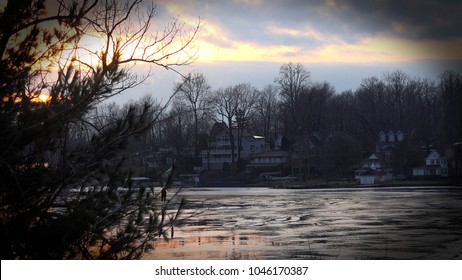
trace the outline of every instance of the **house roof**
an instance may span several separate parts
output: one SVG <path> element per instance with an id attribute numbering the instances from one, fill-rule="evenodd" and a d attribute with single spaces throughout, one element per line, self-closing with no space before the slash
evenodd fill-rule
<path id="1" fill-rule="evenodd" d="M 224 131 L 228 130 L 227 129 L 227 125 L 225 123 L 221 122 L 215 122 L 215 123 L 212 127 L 210 131 L 210 135 L 211 137 L 215 137 L 217 136 Z"/>
<path id="2" fill-rule="evenodd" d="M 396 129 L 384 129 L 379 132 L 378 135 L 383 134 L 387 135 L 391 133 L 395 135 L 397 135 L 400 131 L 404 136 L 408 136 L 413 134 L 415 130 L 414 128 L 410 129 L 398 129 L 394 128 Z"/>
<path id="3" fill-rule="evenodd" d="M 396 134 L 397 133 L 401 131 L 404 134 L 409 134 L 413 133 L 415 129 L 409 129 L 395 128 L 392 128 L 388 129 L 384 129 L 379 132 L 382 132 L 386 134 L 389 134 L 387 133 L 392 132 Z"/>
<path id="4" fill-rule="evenodd" d="M 320 147 L 329 139 L 334 136 L 332 134 L 330 131 L 313 131 L 308 137 L 307 141 L 311 144 L 310 145 L 311 148 Z"/>
<path id="5" fill-rule="evenodd" d="M 431 150 L 429 154 L 425 157 L 425 160 L 427 160 L 431 155 L 436 154 L 439 159 L 443 158 L 445 157 L 441 156 L 441 153 L 436 150 Z"/>
<path id="6" fill-rule="evenodd" d="M 371 154 L 367 159 L 372 160 L 378 160 L 379 159 L 375 154 Z"/>
<path id="7" fill-rule="evenodd" d="M 331 137 L 332 137 L 332 133 L 330 131 L 324 130 L 319 130 L 321 131 L 316 131 L 312 132 L 311 136 L 316 138 L 318 141 L 322 142 L 326 140 Z"/>
<path id="8" fill-rule="evenodd" d="M 377 155 L 373 154 L 372 153 L 369 157 L 365 158 L 362 162 L 363 164 L 375 162 L 379 161 L 379 157 Z"/>

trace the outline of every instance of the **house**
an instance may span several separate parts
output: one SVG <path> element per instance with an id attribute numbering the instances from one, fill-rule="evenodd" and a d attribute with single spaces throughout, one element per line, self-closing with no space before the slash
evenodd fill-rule
<path id="1" fill-rule="evenodd" d="M 359 182 L 360 185 L 367 185 L 382 184 L 392 180 L 393 176 L 392 175 L 389 171 L 385 170 L 377 170 L 369 169 L 360 174 L 357 178 Z"/>
<path id="2" fill-rule="evenodd" d="M 315 176 L 320 173 L 319 168 L 320 170 L 319 164 L 322 150 L 324 145 L 330 141 L 335 135 L 332 131 L 314 131 L 310 133 L 308 133 L 298 137 L 293 143 L 290 148 L 290 158 L 289 158 L 291 170 L 292 175 Z"/>
<path id="3" fill-rule="evenodd" d="M 362 165 L 363 168 L 369 168 L 375 170 L 379 169 L 381 166 L 381 164 L 379 158 L 375 154 L 371 154 L 370 156 L 363 160 Z"/>
<path id="4" fill-rule="evenodd" d="M 390 143 L 390 144 L 398 142 L 403 142 L 406 137 L 410 135 L 415 131 L 413 130 L 408 131 L 404 130 L 395 130 L 383 131 L 383 130 L 379 132 L 378 137 L 378 142 L 381 143 Z"/>
<path id="5" fill-rule="evenodd" d="M 360 168 L 355 170 L 355 177 L 358 181 L 360 178 L 360 176 L 367 174 L 365 173 L 370 173 L 370 170 L 374 171 L 380 168 L 381 168 L 380 160 L 379 159 L 375 154 L 371 154 L 371 155 L 363 160 Z"/>
<path id="6" fill-rule="evenodd" d="M 329 131 L 313 131 L 309 136 L 308 140 L 308 144 L 309 152 L 311 156 L 319 156 L 319 152 L 326 143 L 334 137 L 333 133 Z"/>
<path id="7" fill-rule="evenodd" d="M 166 147 L 162 147 L 164 148 L 159 148 L 158 151 L 151 151 L 147 152 L 144 158 L 144 164 L 145 164 L 147 168 L 158 169 L 162 169 L 166 167 L 167 166 L 171 166 L 174 160 L 173 150 L 174 149 Z"/>
<path id="8" fill-rule="evenodd" d="M 227 126 L 223 123 L 214 125 L 211 132 L 211 138 L 210 149 L 202 151 L 202 170 L 221 170 L 225 164 L 231 164 L 232 160 L 232 147 Z M 242 131 L 242 141 L 240 149 L 240 159 L 249 160 L 251 155 L 262 153 L 270 150 L 270 145 L 266 142 L 264 137 L 252 135 L 246 131 Z M 236 128 L 232 128 L 232 133 L 234 140 L 235 149 L 234 152 L 234 157 L 235 161 L 238 161 L 238 132 Z"/>
<path id="9" fill-rule="evenodd" d="M 400 158 L 403 147 L 407 145 L 411 145 L 411 137 L 414 133 L 415 129 L 406 130 L 402 129 L 396 130 L 381 130 L 378 134 L 375 150 L 375 154 L 380 158 L 381 167 L 390 169 L 395 168 L 399 168 L 395 172 L 402 173 L 407 172 L 404 170 L 402 170 L 402 165 L 397 165 L 397 162 Z M 412 143 L 414 145 L 416 144 Z"/>
<path id="10" fill-rule="evenodd" d="M 287 163 L 289 158 L 289 153 L 285 151 L 278 150 L 276 151 L 270 151 L 264 152 L 257 154 L 252 155 L 249 163 L 246 168 L 250 171 L 261 169 L 267 170 L 279 168 L 281 165 Z"/>
<path id="11" fill-rule="evenodd" d="M 383 130 L 378 133 L 378 140 L 376 144 L 376 153 L 391 153 L 394 149 L 396 144 L 403 142 L 403 141 L 414 133 L 414 129 L 410 130 L 406 130 L 400 129 L 398 130 Z"/>
<path id="12" fill-rule="evenodd" d="M 289 147 L 291 143 L 290 142 L 285 136 L 281 135 L 280 135 L 275 139 L 274 144 L 274 150 L 284 150 L 284 151 L 288 150 Z"/>
<path id="13" fill-rule="evenodd" d="M 370 156 L 366 158 L 362 161 L 361 168 L 355 170 L 355 177 L 359 182 L 359 184 L 364 185 L 371 185 L 379 183 L 383 183 L 392 179 L 392 170 L 389 168 L 383 168 L 381 162 L 380 158 L 375 154 L 371 154 Z"/>
<path id="14" fill-rule="evenodd" d="M 414 177 L 448 177 L 448 168 L 447 159 L 441 155 L 438 151 L 432 149 L 425 159 L 425 165 L 413 168 L 412 173 Z"/>

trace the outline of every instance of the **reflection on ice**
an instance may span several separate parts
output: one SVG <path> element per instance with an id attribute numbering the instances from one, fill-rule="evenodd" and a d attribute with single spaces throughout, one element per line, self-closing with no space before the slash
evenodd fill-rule
<path id="1" fill-rule="evenodd" d="M 203 203 L 204 213 L 189 220 L 177 231 L 175 239 L 159 242 L 150 254 L 146 255 L 146 259 L 371 259 L 443 259 L 462 258 L 462 189 L 452 188 L 341 189 L 324 191 L 316 190 L 303 190 L 224 188 L 220 189 L 189 189 L 182 193 L 191 202 L 189 206 L 192 211 L 198 205 Z"/>

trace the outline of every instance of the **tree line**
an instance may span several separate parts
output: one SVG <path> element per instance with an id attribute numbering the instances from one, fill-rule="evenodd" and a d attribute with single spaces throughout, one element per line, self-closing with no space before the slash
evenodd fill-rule
<path id="1" fill-rule="evenodd" d="M 286 63 L 281 66 L 278 74 L 271 83 L 260 90 L 248 83 L 241 83 L 213 90 L 204 74 L 194 71 L 183 78 L 175 87 L 171 106 L 161 113 L 161 118 L 168 121 L 157 123 L 144 148 L 165 145 L 173 146 L 179 161 L 187 157 L 195 159 L 194 164 L 200 165 L 200 151 L 209 148 L 209 135 L 212 125 L 217 122 L 222 122 L 227 125 L 232 147 L 232 163 L 237 162 L 239 155 L 239 138 L 244 130 L 254 134 L 264 136 L 271 145 L 280 134 L 287 137 L 292 143 L 302 145 L 313 131 L 326 131 L 349 134 L 348 141 L 358 155 L 351 159 L 358 161 L 358 157 L 374 152 L 379 132 L 393 130 L 412 131 L 412 145 L 404 146 L 402 153 L 410 153 L 407 166 L 422 165 L 413 153 L 421 149 L 439 149 L 443 151 L 462 139 L 462 112 L 457 108 L 462 108 L 462 73 L 448 70 L 433 79 L 412 76 L 400 70 L 384 73 L 382 77 L 365 77 L 357 89 L 339 92 L 327 81 L 322 82 L 312 81 L 310 71 L 301 63 Z M 232 129 L 237 129 L 238 135 L 232 134 Z M 238 155 L 234 159 L 234 150 Z"/>

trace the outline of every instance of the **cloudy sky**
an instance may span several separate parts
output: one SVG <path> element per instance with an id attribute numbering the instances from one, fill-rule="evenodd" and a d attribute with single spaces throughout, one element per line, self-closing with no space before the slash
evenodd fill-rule
<path id="1" fill-rule="evenodd" d="M 236 0 L 232 1 L 194 0 L 161 0 L 157 2 L 157 24 L 167 23 L 177 16 L 188 25 L 200 19 L 203 25 L 194 44 L 198 49 L 198 57 L 195 64 L 179 69 L 183 74 L 195 70 L 204 73 L 213 89 L 245 82 L 260 88 L 273 82 L 282 64 L 287 62 L 302 63 L 311 73 L 313 82 L 329 81 L 339 92 L 350 89 L 356 89 L 364 78 L 372 76 L 381 77 L 384 72 L 400 69 L 412 76 L 436 78 L 438 74 L 447 69 L 462 71 L 462 1 L 411 0 L 397 1 L 372 0 L 368 1 L 350 0 L 278 1 L 274 0 Z M 173 83 L 179 79 L 177 74 L 156 68 L 154 74 L 143 86 L 118 98 L 122 100 L 133 98 L 149 93 L 165 99 L 172 91 Z"/>

